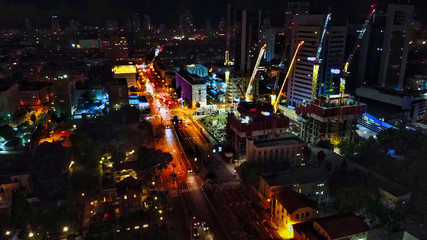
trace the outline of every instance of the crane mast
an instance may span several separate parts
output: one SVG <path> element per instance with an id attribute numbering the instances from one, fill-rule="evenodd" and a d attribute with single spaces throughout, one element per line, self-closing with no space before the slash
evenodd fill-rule
<path id="1" fill-rule="evenodd" d="M 313 67 L 313 74 L 312 87 L 311 100 L 313 100 L 316 96 L 317 82 L 318 78 L 319 66 L 321 62 L 321 60 L 320 58 L 323 46 L 324 38 L 327 32 L 327 28 L 330 20 L 331 20 L 331 13 L 328 13 L 326 17 L 324 25 L 322 34 L 317 51 L 316 57 L 315 60 Z"/>
<path id="2" fill-rule="evenodd" d="M 298 45 L 296 49 L 290 65 L 288 69 L 287 73 L 283 82 L 280 90 L 277 95 L 276 100 L 273 106 L 274 108 L 274 113 L 277 113 L 278 107 L 278 105 L 280 101 L 281 94 L 283 90 L 287 80 L 292 70 L 295 63 L 296 56 L 298 55 L 299 51 L 303 45 L 304 43 L 304 41 L 301 41 Z"/>
<path id="3" fill-rule="evenodd" d="M 335 136 L 332 143 L 336 144 L 340 142 L 340 133 L 341 125 L 344 121 L 343 116 L 343 109 L 344 99 L 346 80 L 349 74 L 348 72 L 348 68 L 357 50 L 360 46 L 361 41 L 365 33 L 370 21 L 375 13 L 376 11 L 376 4 L 373 4 L 366 19 L 353 47 L 343 67 L 343 71 L 341 73 L 340 84 L 339 89 L 340 99 L 339 97 L 338 119 L 336 125 Z"/>
<path id="4" fill-rule="evenodd" d="M 253 94 L 251 94 L 252 87 L 254 79 L 258 71 L 261 59 L 265 52 L 266 48 L 266 44 L 264 44 L 261 48 L 256 62 L 254 68 L 249 82 L 248 85 L 245 95 L 245 100 L 247 101 L 251 101 L 251 98 Z"/>

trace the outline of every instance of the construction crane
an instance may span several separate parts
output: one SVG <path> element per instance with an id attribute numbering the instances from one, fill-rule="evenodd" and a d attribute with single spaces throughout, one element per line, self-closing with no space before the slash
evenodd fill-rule
<path id="1" fill-rule="evenodd" d="M 346 79 L 349 75 L 348 68 L 357 50 L 360 46 L 361 41 L 371 20 L 374 15 L 376 11 L 376 4 L 373 4 L 366 19 L 353 47 L 344 65 L 343 69 L 341 73 L 339 92 L 340 96 L 339 101 L 338 118 L 336 126 L 335 137 L 333 140 L 333 143 L 337 144 L 340 140 L 340 131 L 341 125 L 343 122 L 343 108 L 345 91 Z"/>
<path id="2" fill-rule="evenodd" d="M 254 68 L 246 91 L 245 96 L 244 95 L 246 101 L 251 101 L 251 91 L 253 87 L 252 87 L 254 79 L 257 73 L 259 68 L 260 62 L 265 52 L 266 48 L 266 44 L 264 44 L 261 48 L 256 62 Z"/>
<path id="3" fill-rule="evenodd" d="M 312 100 L 316 97 L 317 83 L 318 78 L 319 66 L 322 60 L 320 57 L 321 57 L 321 54 L 323 46 L 324 39 L 327 32 L 327 30 L 328 24 L 331 19 L 331 13 L 328 13 L 326 17 L 324 25 L 322 34 L 317 51 L 316 58 L 315 56 L 314 62 L 315 60 L 313 67 L 313 74 L 312 87 L 311 100 Z"/>
<path id="4" fill-rule="evenodd" d="M 362 28 L 350 53 L 347 60 L 344 65 L 342 73 L 342 77 L 340 79 L 340 93 L 341 97 L 343 97 L 345 90 L 346 78 L 347 78 L 349 74 L 348 72 L 348 68 L 357 50 L 360 46 L 360 43 L 365 33 L 369 23 L 373 16 L 376 11 L 375 6 L 376 8 L 376 4 L 373 4 L 367 17 Z"/>
<path id="5" fill-rule="evenodd" d="M 304 43 L 304 41 L 302 41 L 298 44 L 291 62 L 288 69 L 287 73 L 283 82 L 280 90 L 277 95 L 276 100 L 273 106 L 274 108 L 274 113 L 277 113 L 278 107 L 278 105 L 280 101 L 281 95 L 287 80 L 292 70 L 295 63 L 296 56 L 298 55 L 299 51 L 303 45 Z"/>

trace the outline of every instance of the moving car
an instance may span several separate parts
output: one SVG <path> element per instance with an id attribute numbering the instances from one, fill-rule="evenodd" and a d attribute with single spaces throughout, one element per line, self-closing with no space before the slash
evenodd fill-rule
<path id="1" fill-rule="evenodd" d="M 200 223 L 194 215 L 192 219 L 193 221 L 193 227 L 196 227 L 200 225 Z"/>
<path id="2" fill-rule="evenodd" d="M 193 173 L 193 170 L 190 168 L 188 168 L 188 173 Z"/>
<path id="3" fill-rule="evenodd" d="M 209 227 L 206 222 L 202 222 L 202 224 L 201 224 L 204 231 L 209 231 Z"/>
<path id="4" fill-rule="evenodd" d="M 192 234 L 193 237 L 195 238 L 199 238 L 200 237 L 199 233 L 197 229 L 197 227 L 193 227 Z"/>

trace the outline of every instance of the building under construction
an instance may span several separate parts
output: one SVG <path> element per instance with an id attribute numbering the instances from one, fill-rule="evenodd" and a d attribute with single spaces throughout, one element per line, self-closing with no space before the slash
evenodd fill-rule
<path id="1" fill-rule="evenodd" d="M 342 111 L 340 111 L 340 94 L 336 95 L 322 95 L 310 102 L 309 103 L 305 102 L 296 107 L 295 111 L 299 118 L 301 131 L 300 134 L 301 138 L 310 143 L 315 143 L 322 139 L 327 139 L 331 140 L 338 136 L 337 141 L 353 141 L 356 135 L 356 128 L 357 120 L 361 118 L 366 109 L 366 104 L 361 103 L 346 93 L 343 98 Z"/>

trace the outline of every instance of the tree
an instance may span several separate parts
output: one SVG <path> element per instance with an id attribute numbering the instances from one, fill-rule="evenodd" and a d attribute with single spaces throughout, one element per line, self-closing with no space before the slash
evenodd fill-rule
<path id="1" fill-rule="evenodd" d="M 379 195 L 378 190 L 369 180 L 367 176 L 362 172 L 357 170 L 351 171 L 345 170 L 345 166 L 343 166 L 338 170 L 333 172 L 328 180 L 328 186 L 331 195 L 338 207 L 341 212 L 354 212 L 359 210 L 367 206 L 369 202 L 377 200 Z M 344 161 L 342 165 L 347 165 Z"/>
<path id="2" fill-rule="evenodd" d="M 190 108 L 191 107 L 191 103 L 190 100 L 186 99 L 185 98 L 183 105 L 185 106 L 183 107 Z"/>
<path id="3" fill-rule="evenodd" d="M 14 129 L 11 126 L 7 125 L 2 125 L 4 126 L 0 126 L 0 137 L 2 137 L 6 140 L 12 140 L 10 139 L 14 138 L 15 134 L 16 134 Z"/>
<path id="4" fill-rule="evenodd" d="M 242 164 L 236 169 L 239 174 L 240 177 L 244 183 L 251 185 L 256 185 L 257 181 L 259 180 L 259 176 L 263 173 L 264 169 L 263 163 L 261 162 L 245 162 Z"/>
<path id="5" fill-rule="evenodd" d="M 162 152 L 161 150 L 151 149 L 149 149 L 145 147 L 141 147 L 138 151 L 138 155 L 137 159 L 140 170 L 149 170 L 155 167 L 158 169 L 166 168 L 167 166 L 173 159 L 172 155 L 169 153 Z"/>
<path id="6" fill-rule="evenodd" d="M 84 102 L 86 102 L 93 103 L 97 98 L 96 96 L 92 91 L 88 90 L 84 92 L 83 93 L 81 96 Z"/>
<path id="7" fill-rule="evenodd" d="M 130 92 L 137 92 L 137 90 L 135 86 L 131 86 L 130 88 Z"/>
<path id="8" fill-rule="evenodd" d="M 15 227 L 18 228 L 24 228 L 29 222 L 30 224 L 33 219 L 33 210 L 30 203 L 27 200 L 25 194 L 19 191 L 14 193 L 13 192 L 13 196 L 11 208 L 11 214 L 9 220 L 10 224 Z"/>
<path id="9" fill-rule="evenodd" d="M 317 160 L 321 163 L 323 163 L 325 160 L 326 159 L 326 155 L 324 151 L 322 150 L 320 150 L 317 154 Z"/>
<path id="10" fill-rule="evenodd" d="M 345 156 L 347 158 L 353 157 L 356 151 L 356 147 L 357 147 L 355 143 L 350 141 L 351 142 L 341 142 L 338 144 L 338 148 L 339 148 L 341 154 Z"/>
<path id="11" fill-rule="evenodd" d="M 326 139 L 322 139 L 320 140 L 316 143 L 316 145 L 317 147 L 322 148 L 328 149 L 331 150 L 332 148 L 333 147 L 331 142 L 329 141 L 331 140 Z"/>
<path id="12" fill-rule="evenodd" d="M 34 124 L 35 123 L 37 119 L 35 114 L 32 114 L 30 117 L 30 119 L 33 123 Z"/>

